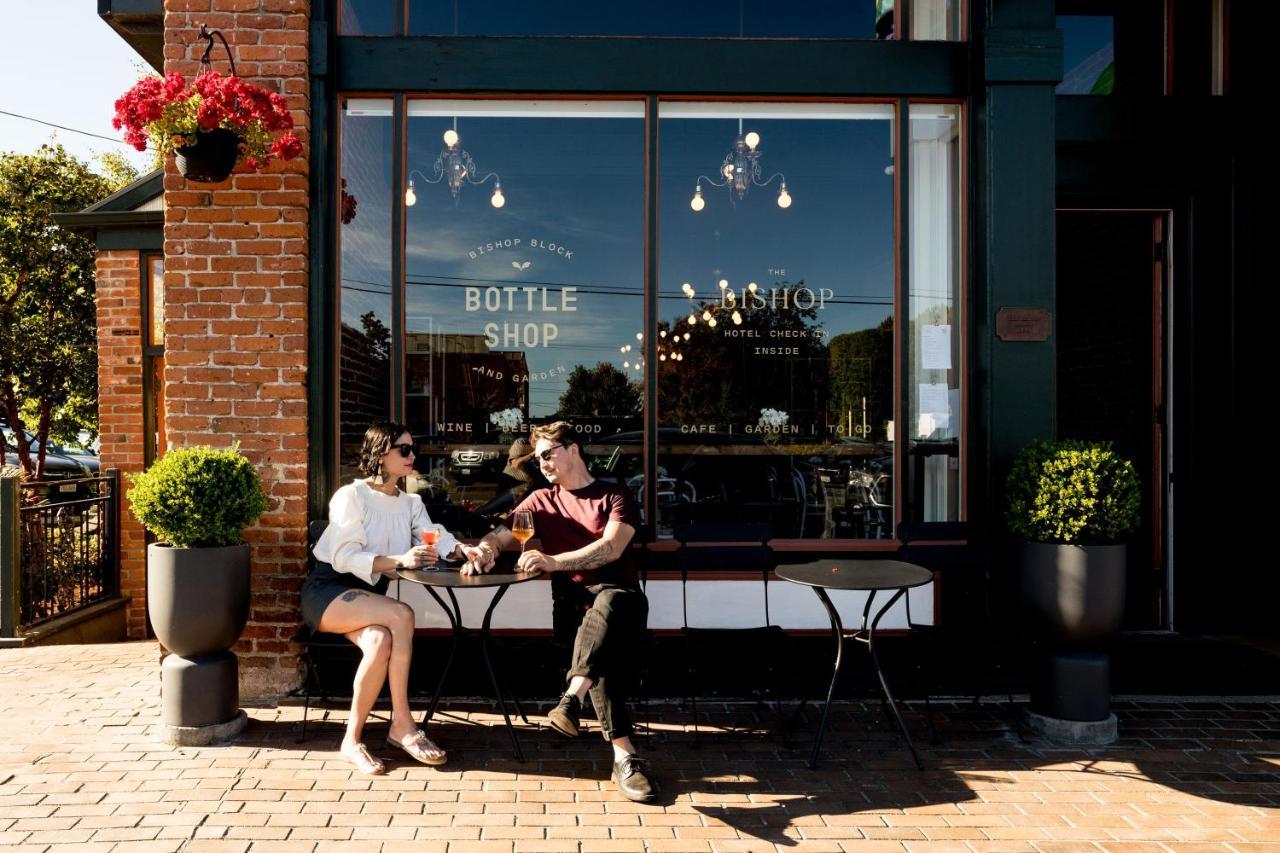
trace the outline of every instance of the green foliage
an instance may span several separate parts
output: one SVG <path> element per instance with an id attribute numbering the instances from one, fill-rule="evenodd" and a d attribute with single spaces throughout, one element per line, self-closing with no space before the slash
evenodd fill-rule
<path id="1" fill-rule="evenodd" d="M 833 336 L 829 342 L 830 368 L 830 419 L 832 423 L 861 425 L 865 403 L 867 424 L 871 435 L 883 435 L 883 425 L 893 417 L 893 319 L 892 315 L 873 328 Z"/>
<path id="2" fill-rule="evenodd" d="M 73 432 L 80 427 L 96 429 L 96 420 L 82 403 L 97 399 L 94 244 L 89 238 L 57 227 L 51 214 L 80 211 L 110 194 L 113 184 L 58 146 L 43 146 L 34 154 L 0 154 L 0 413 L 12 428 L 30 430 L 38 440 L 34 454 L 24 446 L 17 449 L 22 468 L 38 476 L 39 452 L 54 421 L 60 421 L 60 433 Z"/>
<path id="3" fill-rule="evenodd" d="M 560 397 L 557 418 L 573 418 L 634 415 L 640 413 L 642 402 L 642 393 L 639 387 L 630 381 L 626 374 L 607 362 L 600 362 L 593 368 L 589 369 L 582 365 L 575 367 L 568 377 L 566 392 Z"/>
<path id="4" fill-rule="evenodd" d="M 95 158 L 98 173 L 106 180 L 111 192 L 116 192 L 133 182 L 139 177 L 138 169 L 121 153 L 117 151 L 108 151 L 96 154 Z"/>
<path id="5" fill-rule="evenodd" d="M 218 547 L 238 544 L 243 541 L 243 529 L 255 522 L 268 506 L 261 481 L 253 464 L 235 449 L 215 449 L 208 447 L 190 447 L 170 450 L 146 472 L 130 476 L 133 487 L 128 494 L 134 514 L 145 527 L 163 541 L 178 547 Z"/>
<path id="6" fill-rule="evenodd" d="M 1138 527 L 1140 516 L 1141 491 L 1137 475 L 1131 463 L 1115 454 L 1110 444 L 1076 441 L 1037 441 L 1023 448 L 1015 460 L 1007 482 L 1009 525 L 1014 534 L 1029 541 L 1068 544 L 1101 544 L 1117 542 Z"/>

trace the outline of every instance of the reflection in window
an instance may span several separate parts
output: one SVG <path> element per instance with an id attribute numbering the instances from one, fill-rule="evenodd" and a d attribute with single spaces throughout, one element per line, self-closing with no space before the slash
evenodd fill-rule
<path id="1" fill-rule="evenodd" d="M 601 4 L 592 0 L 564 0 L 554 3 L 530 3 L 523 0 L 409 0 L 409 33 L 416 35 L 552 35 L 725 37 L 770 38 L 875 38 L 878 10 L 885 0 L 799 0 L 785 5 L 767 0 L 702 0 L 694 4 L 680 0 L 656 0 L 644 3 Z"/>
<path id="2" fill-rule="evenodd" d="M 663 103 L 660 109 L 660 320 L 657 330 L 659 388 L 658 535 L 670 535 L 675 525 L 703 521 L 768 522 L 778 538 L 875 538 L 893 534 L 893 182 L 891 166 L 893 111 L 891 105 Z M 758 181 L 735 181 L 744 145 Z"/>
<path id="3" fill-rule="evenodd" d="M 960 191 L 960 113 L 957 105 L 912 105 L 910 109 L 910 241 L 908 324 L 909 328 L 908 442 L 908 518 L 917 521 L 955 521 L 961 519 L 961 465 L 960 440 L 963 425 L 961 343 L 958 311 L 961 303 L 959 195 Z"/>
<path id="4" fill-rule="evenodd" d="M 422 494 L 436 520 L 464 533 L 484 527 L 479 516 L 503 512 L 537 479 L 536 466 L 510 465 L 509 450 L 536 424 L 569 417 L 581 427 L 597 476 L 628 477 L 639 473 L 641 442 L 626 451 L 601 453 L 600 440 L 620 433 L 640 436 L 643 393 L 639 338 L 643 331 L 644 139 L 643 102 L 573 101 L 451 101 L 422 99 L 409 102 L 406 172 L 415 185 L 402 191 L 406 206 L 405 413 L 419 445 L 418 473 L 408 488 Z M 503 194 L 501 206 L 493 202 L 499 179 Z M 637 354 L 616 359 L 629 344 Z"/>
<path id="5" fill-rule="evenodd" d="M 1113 95 L 1115 82 L 1114 21 L 1113 16 L 1058 15 L 1057 26 L 1063 31 L 1064 49 L 1064 77 L 1056 88 L 1056 95 Z"/>
<path id="6" fill-rule="evenodd" d="M 350 99 L 343 103 L 340 132 L 342 213 L 339 226 L 340 324 L 339 363 L 339 471 L 343 482 L 356 475 L 355 464 L 363 437 L 370 421 L 391 416 L 390 365 L 392 317 L 392 100 Z"/>
<path id="7" fill-rule="evenodd" d="M 394 12 L 395 3 L 391 0 L 341 0 L 341 11 L 340 32 L 345 35 L 395 35 L 398 30 L 395 23 Z"/>
<path id="8" fill-rule="evenodd" d="M 911 0 L 910 25 L 912 40 L 927 41 L 952 41 L 961 39 L 962 26 L 963 0 Z"/>
<path id="9" fill-rule="evenodd" d="M 149 257 L 149 300 L 150 320 L 148 328 L 148 346 L 164 347 L 164 275 L 163 258 L 159 256 Z"/>

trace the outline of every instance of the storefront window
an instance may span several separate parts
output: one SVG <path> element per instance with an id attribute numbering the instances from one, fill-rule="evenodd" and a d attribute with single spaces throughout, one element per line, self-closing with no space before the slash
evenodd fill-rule
<path id="1" fill-rule="evenodd" d="M 1114 17 L 1107 15 L 1058 15 L 1056 24 L 1063 32 L 1064 76 L 1056 88 L 1056 95 L 1113 95 L 1115 83 L 1115 58 Z"/>
<path id="2" fill-rule="evenodd" d="M 963 0 L 911 0 L 910 23 L 911 39 L 921 41 L 953 41 L 962 39 L 962 15 L 964 7 Z"/>
<path id="3" fill-rule="evenodd" d="M 394 14 L 395 0 L 341 0 L 341 11 L 340 32 L 345 35 L 394 35 L 398 33 Z"/>
<path id="4" fill-rule="evenodd" d="M 965 408 L 962 397 L 961 255 L 960 190 L 960 108 L 956 105 L 912 105 L 910 109 L 909 293 L 908 402 L 908 518 L 917 521 L 955 521 L 961 518 L 962 439 Z"/>
<path id="5" fill-rule="evenodd" d="M 770 523 L 776 538 L 882 538 L 893 534 L 894 243 L 893 106 L 885 104 L 752 104 L 663 102 L 660 109 L 660 320 L 658 326 L 658 536 L 670 535 L 675 525 L 688 522 L 737 520 Z"/>
<path id="6" fill-rule="evenodd" d="M 392 100 L 348 99 L 341 105 L 341 170 L 339 236 L 339 398 L 339 469 L 343 482 L 356 475 L 355 463 L 365 430 L 371 421 L 391 415 L 392 300 L 394 288 L 392 272 Z"/>
<path id="7" fill-rule="evenodd" d="M 423 494 L 437 520 L 462 531 L 483 523 L 479 516 L 507 510 L 536 465 L 521 471 L 508 467 L 510 448 L 536 424 L 566 418 L 578 424 L 598 475 L 626 478 L 640 475 L 643 390 L 639 338 L 643 332 L 644 103 L 639 101 L 454 101 L 422 99 L 409 102 L 406 170 L 405 413 L 419 443 L 418 476 L 408 487 Z M 613 442 L 602 455 L 600 441 Z"/>

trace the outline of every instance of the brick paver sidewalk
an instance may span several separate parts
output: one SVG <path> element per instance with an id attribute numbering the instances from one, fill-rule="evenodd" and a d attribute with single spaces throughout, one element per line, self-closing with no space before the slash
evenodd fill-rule
<path id="1" fill-rule="evenodd" d="M 803 766 L 815 714 L 810 710 L 791 750 L 761 728 L 770 719 L 749 706 L 711 706 L 708 722 L 721 729 L 693 750 L 685 713 L 670 704 L 654 707 L 653 759 L 665 782 L 666 798 L 658 807 L 629 804 L 609 785 L 608 751 L 594 736 L 568 741 L 546 729 L 521 731 L 529 763 L 514 763 L 499 718 L 479 704 L 430 728 L 452 754 L 442 771 L 394 760 L 387 777 L 356 776 L 333 752 L 343 714 L 332 711 L 306 743 L 295 743 L 301 707 L 249 708 L 251 727 L 235 746 L 175 749 L 156 740 L 159 671 L 154 643 L 0 651 L 0 846 L 34 850 L 323 851 L 587 851 L 1106 850 L 1280 849 L 1280 707 L 1267 703 L 1155 702 L 1119 706 L 1124 741 L 1109 749 L 1048 751 L 1020 742 L 1002 706 L 943 706 L 940 744 L 922 749 L 929 770 L 917 773 L 875 704 L 844 703 L 833 721 L 827 758 L 816 773 Z M 384 731 L 374 723 L 367 740 L 378 744 Z"/>

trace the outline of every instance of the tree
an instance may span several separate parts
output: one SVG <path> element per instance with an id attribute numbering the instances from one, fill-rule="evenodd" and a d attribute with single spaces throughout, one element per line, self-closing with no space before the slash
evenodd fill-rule
<path id="1" fill-rule="evenodd" d="M 623 417 L 638 414 L 642 404 L 642 394 L 639 388 L 629 380 L 626 374 L 607 362 L 599 362 L 595 367 L 589 369 L 582 365 L 575 367 L 568 377 L 566 392 L 560 397 L 558 418 L 609 417 Z"/>
<path id="2" fill-rule="evenodd" d="M 95 157 L 97 171 L 106 181 L 111 192 L 115 192 L 136 180 L 139 176 L 137 168 L 121 153 L 116 151 L 99 152 Z"/>
<path id="3" fill-rule="evenodd" d="M 21 467 L 38 478 L 43 475 L 46 444 L 57 414 L 64 433 L 70 426 L 67 419 L 83 420 L 86 401 L 96 400 L 95 247 L 88 237 L 59 228 L 51 219 L 54 213 L 79 211 L 108 195 L 113 185 L 59 146 L 43 146 L 34 154 L 0 154 L 0 413 L 12 430 Z M 5 437 L 0 432 L 0 453 L 8 453 Z M 28 429 L 36 437 L 31 445 L 22 437 Z"/>

